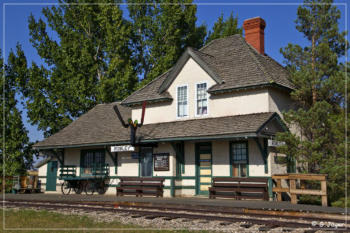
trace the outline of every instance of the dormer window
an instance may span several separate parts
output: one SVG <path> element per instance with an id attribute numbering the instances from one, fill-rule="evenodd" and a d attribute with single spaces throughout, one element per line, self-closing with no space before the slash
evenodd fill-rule
<path id="1" fill-rule="evenodd" d="M 187 85 L 183 85 L 185 86 L 179 86 L 177 89 L 177 117 L 184 117 L 188 116 L 188 94 Z"/>
<path id="2" fill-rule="evenodd" d="M 207 115 L 208 111 L 208 102 L 207 87 L 207 83 L 201 83 L 196 85 L 196 106 L 197 104 L 196 111 L 196 115 L 198 116 L 203 115 Z"/>

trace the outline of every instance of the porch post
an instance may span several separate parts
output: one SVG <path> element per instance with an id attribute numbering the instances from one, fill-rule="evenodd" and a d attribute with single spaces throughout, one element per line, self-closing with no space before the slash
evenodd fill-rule
<path id="1" fill-rule="evenodd" d="M 172 142 L 171 144 L 176 154 L 176 177 L 178 177 L 185 172 L 184 155 L 184 143 L 183 141 L 179 143 L 174 143 Z"/>
<path id="2" fill-rule="evenodd" d="M 268 155 L 268 145 L 267 140 L 266 138 L 262 139 L 264 140 L 263 145 L 263 147 L 261 144 L 259 140 L 259 138 L 255 137 L 254 139 L 257 145 L 262 156 L 264 162 L 265 174 L 269 173 L 268 172 L 268 165 L 267 161 Z"/>
<path id="3" fill-rule="evenodd" d="M 109 155 L 112 160 L 113 163 L 115 167 L 115 174 L 117 174 L 117 167 L 118 163 L 117 158 L 118 154 L 119 153 L 115 152 L 115 156 L 113 156 L 113 155 L 109 150 L 107 146 L 105 146 L 105 150 L 106 150 L 108 155 Z"/>

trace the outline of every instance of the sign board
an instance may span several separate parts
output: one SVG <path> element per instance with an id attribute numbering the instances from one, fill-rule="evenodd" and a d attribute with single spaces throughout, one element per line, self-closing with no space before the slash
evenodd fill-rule
<path id="1" fill-rule="evenodd" d="M 169 153 L 155 153 L 157 154 L 153 154 L 154 158 L 154 171 L 169 171 Z"/>
<path id="2" fill-rule="evenodd" d="M 134 147 L 130 145 L 125 145 L 121 146 L 111 146 L 111 152 L 126 152 L 135 151 L 135 147 Z"/>
<path id="3" fill-rule="evenodd" d="M 280 146 L 285 145 L 285 142 L 275 140 L 269 139 L 268 140 L 268 146 L 271 147 L 276 147 Z"/>

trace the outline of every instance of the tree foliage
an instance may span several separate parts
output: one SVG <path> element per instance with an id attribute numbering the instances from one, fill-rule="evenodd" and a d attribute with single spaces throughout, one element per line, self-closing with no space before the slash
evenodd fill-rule
<path id="1" fill-rule="evenodd" d="M 347 42 L 345 38 L 346 32 L 339 32 L 338 21 L 341 17 L 339 9 L 332 5 L 332 0 L 306 0 L 303 5 L 298 8 L 297 14 L 296 29 L 303 34 L 309 43 L 305 48 L 291 43 L 281 51 L 285 59 L 287 67 L 291 74 L 291 80 L 296 89 L 290 94 L 295 101 L 295 109 L 289 111 L 284 114 L 284 119 L 294 130 L 278 135 L 279 139 L 285 141 L 287 145 L 280 147 L 280 151 L 296 158 L 301 172 L 320 173 L 328 174 L 329 197 L 332 202 L 344 196 L 345 190 L 345 155 L 345 129 L 345 116 L 345 82 L 349 82 L 349 77 L 345 77 L 345 65 L 340 62 L 339 58 L 343 57 L 346 51 Z"/>
<path id="2" fill-rule="evenodd" d="M 147 5 L 128 5 L 129 15 L 133 29 L 133 49 L 135 60 L 137 61 L 136 65 L 137 73 L 142 81 L 141 86 L 149 82 L 172 67 L 184 51 L 188 46 L 198 48 L 203 45 L 206 34 L 206 27 L 203 25 L 196 27 L 196 14 L 197 6 L 192 4 L 192 0 L 168 1 L 164 4 L 157 4 L 157 1 L 151 0 L 140 0 L 136 3 L 143 3 Z M 135 1 L 126 1 L 130 3 L 135 3 Z"/>
<path id="3" fill-rule="evenodd" d="M 25 72 L 25 66 L 21 67 L 16 80 L 26 101 L 29 119 L 32 124 L 37 124 L 39 129 L 44 131 L 46 137 L 51 135 L 64 127 L 98 103 L 111 102 L 122 99 L 133 91 L 137 82 L 137 78 L 131 58 L 131 37 L 132 29 L 129 23 L 123 18 L 121 10 L 118 5 L 62 5 L 44 8 L 42 12 L 46 19 L 35 19 L 33 15 L 29 17 L 30 41 L 45 64 L 40 66 L 33 62 Z M 26 64 L 26 58 L 19 46 L 16 56 L 12 56 L 12 60 Z M 114 3 L 114 0 L 106 0 L 99 3 Z M 87 1 L 67 1 L 64 3 L 74 3 Z M 49 34 L 48 26 L 54 32 Z"/>
<path id="4" fill-rule="evenodd" d="M 13 73 L 12 64 L 4 66 L 2 57 L 0 57 L 0 73 L 1 77 L 0 82 L 1 86 L 0 93 L 2 97 L 0 104 L 2 111 L 0 115 L 1 126 L 0 129 L 0 169 L 0 174 L 3 175 L 9 176 L 21 174 L 25 174 L 27 169 L 29 169 L 33 160 L 31 148 L 27 134 L 28 133 L 23 124 L 20 112 L 17 107 L 16 92 L 16 87 Z M 5 168 L 5 173 L 3 169 L 3 168 Z"/>
<path id="5" fill-rule="evenodd" d="M 238 34 L 242 34 L 242 28 L 238 28 L 238 19 L 237 15 L 236 17 L 233 16 L 233 12 L 231 12 L 230 17 L 225 20 L 224 21 L 224 16 L 222 13 L 221 15 L 214 24 L 212 30 L 213 31 L 210 31 L 206 41 L 206 44 L 215 39 L 227 37 L 231 35 Z"/>

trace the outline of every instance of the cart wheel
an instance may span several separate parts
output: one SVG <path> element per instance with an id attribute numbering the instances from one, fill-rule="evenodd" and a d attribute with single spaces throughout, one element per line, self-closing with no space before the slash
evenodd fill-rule
<path id="1" fill-rule="evenodd" d="M 64 181 L 61 186 L 61 188 L 62 194 L 67 195 L 70 193 L 71 189 L 71 187 L 68 181 Z"/>
<path id="2" fill-rule="evenodd" d="M 102 181 L 98 183 L 97 192 L 102 195 L 103 193 L 104 195 L 106 191 L 106 187 L 104 181 Z"/>
<path id="3" fill-rule="evenodd" d="M 85 193 L 88 195 L 92 195 L 95 191 L 95 182 L 91 181 L 87 181 L 85 187 Z"/>
<path id="4" fill-rule="evenodd" d="M 83 184 L 82 183 L 78 181 L 73 189 L 76 194 L 81 194 L 83 190 Z"/>

